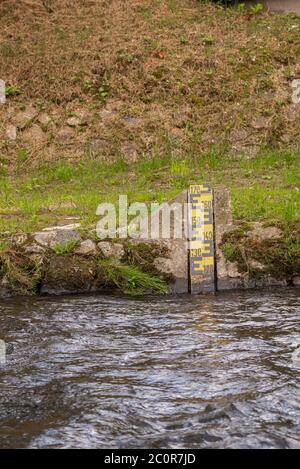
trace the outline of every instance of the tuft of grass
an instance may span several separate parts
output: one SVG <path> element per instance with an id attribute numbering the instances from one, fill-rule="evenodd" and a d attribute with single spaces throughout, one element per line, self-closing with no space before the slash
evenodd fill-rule
<path id="1" fill-rule="evenodd" d="M 57 244 L 52 248 L 56 255 L 62 255 L 70 253 L 74 250 L 77 245 L 78 245 L 79 241 L 75 240 L 69 240 L 62 244 Z"/>
<path id="2" fill-rule="evenodd" d="M 7 247 L 0 251 L 0 277 L 5 275 L 6 276 L 10 286 L 16 294 L 25 295 L 33 295 L 37 292 L 42 276 L 42 267 L 40 263 L 33 258 L 28 256 L 22 252 L 17 250 L 13 250 Z"/>
<path id="3" fill-rule="evenodd" d="M 116 287 L 125 294 L 132 296 L 141 296 L 149 292 L 155 292 L 161 294 L 168 294 L 168 286 L 163 280 L 151 274 L 142 271 L 136 267 L 122 264 L 109 260 L 101 260 L 99 263 L 100 274 L 103 278 L 107 286 L 111 286 Z"/>

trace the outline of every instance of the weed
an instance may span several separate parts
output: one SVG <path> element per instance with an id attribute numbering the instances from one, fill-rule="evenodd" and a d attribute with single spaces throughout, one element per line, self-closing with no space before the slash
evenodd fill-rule
<path id="1" fill-rule="evenodd" d="M 116 287 L 125 294 L 132 296 L 143 296 L 145 293 L 154 292 L 161 294 L 168 294 L 168 289 L 167 284 L 159 278 L 148 273 L 142 271 L 136 267 L 117 263 L 110 260 L 103 260 L 99 262 L 100 275 L 104 280 L 107 286 Z"/>
<path id="2" fill-rule="evenodd" d="M 62 244 L 57 244 L 52 248 L 56 255 L 62 255 L 67 254 L 72 252 L 79 243 L 77 240 L 69 240 Z"/>
<path id="3" fill-rule="evenodd" d="M 20 89 L 18 87 L 8 86 L 7 86 L 5 90 L 6 97 L 10 97 L 17 96 L 20 94 Z"/>
<path id="4" fill-rule="evenodd" d="M 259 3 L 257 3 L 257 4 L 250 7 L 250 10 L 253 15 L 256 15 L 262 12 L 264 8 L 263 4 Z"/>
<path id="5" fill-rule="evenodd" d="M 28 153 L 26 148 L 19 148 L 18 151 L 18 159 L 20 162 L 24 162 L 26 161 L 28 157 Z"/>
<path id="6" fill-rule="evenodd" d="M 9 283 L 14 292 L 21 295 L 31 295 L 36 293 L 42 276 L 42 267 L 40 262 L 18 250 L 13 250 L 7 247 L 0 254 L 0 273 L 6 276 Z"/>

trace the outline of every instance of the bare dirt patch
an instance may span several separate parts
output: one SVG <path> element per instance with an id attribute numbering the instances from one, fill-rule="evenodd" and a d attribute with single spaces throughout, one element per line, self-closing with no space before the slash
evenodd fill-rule
<path id="1" fill-rule="evenodd" d="M 300 142 L 298 125 L 300 114 L 300 107 L 291 104 L 291 81 L 300 75 L 299 57 L 300 49 L 300 18 L 294 15 L 254 14 L 195 0 L 180 1 L 100 0 L 96 1 L 38 0 L 3 0 L 0 6 L 0 78 L 6 81 L 9 90 L 6 105 L 0 107 L 0 150 L 2 170 L 11 173 L 17 169 L 24 172 L 40 163 L 65 158 L 75 162 L 88 156 L 108 161 L 121 157 L 129 163 L 153 154 L 171 154 L 179 158 L 189 155 L 206 153 L 212 145 L 225 146 L 227 151 L 253 156 L 262 145 L 296 147 Z M 16 139 L 7 137 L 7 130 L 15 125 L 16 116 L 29 106 L 34 107 L 36 114 L 26 127 L 17 130 Z"/>

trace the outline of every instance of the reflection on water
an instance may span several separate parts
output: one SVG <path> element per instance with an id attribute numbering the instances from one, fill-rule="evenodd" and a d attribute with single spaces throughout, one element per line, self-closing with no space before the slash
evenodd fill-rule
<path id="1" fill-rule="evenodd" d="M 121 299 L 110 297 L 85 297 L 9 300 L 0 302 L 0 337 L 8 343 L 7 365 L 0 365 L 1 388 L 0 401 L 0 447 L 19 447 L 42 448 L 48 447 L 149 448 L 300 448 L 300 422 L 299 361 L 293 360 L 299 346 L 299 326 L 300 302 L 296 290 L 278 292 L 221 294 L 216 296 L 183 297 L 164 300 L 150 299 L 145 301 Z"/>

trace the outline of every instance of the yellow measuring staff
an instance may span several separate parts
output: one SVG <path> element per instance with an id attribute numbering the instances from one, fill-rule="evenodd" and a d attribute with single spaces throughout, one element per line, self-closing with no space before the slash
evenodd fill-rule
<path id="1" fill-rule="evenodd" d="M 202 185 L 194 185 L 190 186 L 189 195 L 189 219 L 190 259 L 190 281 L 192 293 L 211 291 L 215 291 L 215 270 L 214 247 L 214 225 L 213 202 L 213 192 L 211 188 L 207 183 Z"/>

